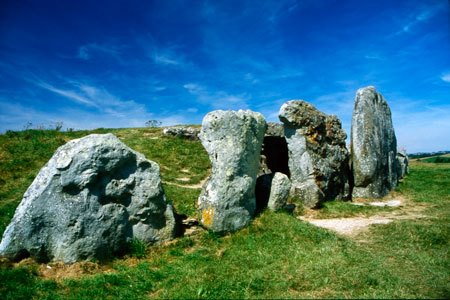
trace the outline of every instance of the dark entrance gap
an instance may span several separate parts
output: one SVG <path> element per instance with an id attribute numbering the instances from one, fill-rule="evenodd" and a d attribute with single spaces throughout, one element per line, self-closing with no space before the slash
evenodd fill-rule
<path id="1" fill-rule="evenodd" d="M 262 154 L 266 157 L 266 162 L 267 166 L 273 173 L 278 172 L 285 174 L 290 178 L 290 173 L 288 165 L 288 149 L 285 137 L 271 136 L 264 137 Z"/>
<path id="2" fill-rule="evenodd" d="M 262 175 L 257 178 L 256 187 L 256 216 L 267 207 L 270 193 L 273 176 L 275 172 L 279 172 L 285 174 L 290 178 L 290 173 L 288 165 L 288 149 L 285 137 L 273 136 L 266 136 L 264 139 L 261 154 L 265 156 L 266 160 L 265 162 L 271 173 Z"/>

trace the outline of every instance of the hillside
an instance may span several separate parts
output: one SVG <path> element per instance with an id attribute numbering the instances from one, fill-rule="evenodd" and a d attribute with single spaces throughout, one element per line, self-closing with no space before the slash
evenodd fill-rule
<path id="1" fill-rule="evenodd" d="M 330 202 L 319 210 L 304 210 L 299 212 L 302 216 L 265 211 L 258 216 L 249 227 L 231 235 L 221 236 L 202 230 L 195 234 L 177 239 L 164 245 L 151 247 L 137 243 L 131 245 L 129 254 L 108 263 L 86 262 L 67 266 L 56 263 L 41 265 L 27 259 L 14 265 L 2 259 L 0 266 L 0 299 L 35 298 L 92 298 L 96 299 L 113 298 L 301 298 L 309 297 L 356 298 L 448 298 L 450 294 L 449 276 L 450 198 L 450 164 L 412 162 L 409 175 L 400 184 L 398 188 L 383 200 L 401 199 L 403 205 L 395 207 L 358 206 L 342 202 Z M 72 139 L 95 133 L 112 132 L 126 144 L 159 164 L 165 192 L 178 213 L 196 218 L 195 203 L 210 169 L 209 159 L 200 142 L 171 137 L 163 137 L 160 128 L 100 129 L 92 131 L 61 132 L 53 130 L 28 130 L 0 135 L 0 233 L 3 233 L 24 193 L 40 169 L 53 154 L 57 147 Z M 394 220 L 388 224 L 375 225 L 351 235 L 342 235 L 312 225 L 297 218 L 302 217 L 327 219 L 352 217 L 365 218 L 379 216 L 388 217 Z"/>

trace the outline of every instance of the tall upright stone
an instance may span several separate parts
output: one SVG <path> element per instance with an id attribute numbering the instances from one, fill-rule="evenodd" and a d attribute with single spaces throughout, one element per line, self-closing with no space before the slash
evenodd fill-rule
<path id="1" fill-rule="evenodd" d="M 399 180 L 403 178 L 408 174 L 409 170 L 409 159 L 407 154 L 405 150 L 399 150 L 397 154 L 397 158 L 398 178 Z"/>
<path id="2" fill-rule="evenodd" d="M 266 127 L 266 122 L 261 114 L 249 110 L 229 111 L 218 110 L 209 113 L 204 117 L 199 137 L 208 154 L 212 164 L 212 173 L 204 186 L 198 201 L 198 206 L 202 224 L 213 231 L 223 233 L 235 231 L 247 225 L 251 220 L 255 211 L 255 190 L 256 176 L 258 172 L 261 147 Z"/>
<path id="3" fill-rule="evenodd" d="M 358 90 L 356 96 L 352 118 L 351 137 L 351 163 L 354 181 L 353 194 L 354 197 L 383 197 L 392 189 L 396 186 L 398 182 L 397 147 L 396 138 L 392 122 L 390 109 L 385 99 L 372 85 Z"/>
<path id="4" fill-rule="evenodd" d="M 126 250 L 127 242 L 136 239 L 146 242 L 159 242 L 171 239 L 174 235 L 175 221 L 173 209 L 166 202 L 159 174 L 159 166 L 128 147 L 112 134 L 94 134 L 83 138 L 70 141 L 59 148 L 48 162 L 41 170 L 25 194 L 3 236 L 0 246 L 0 254 L 16 261 L 29 256 L 39 261 L 55 260 L 70 263 L 86 259 L 95 259 L 102 260 Z"/>
<path id="5" fill-rule="evenodd" d="M 341 123 L 335 115 L 327 115 L 316 109 L 313 105 L 301 100 L 292 100 L 283 104 L 280 109 L 279 118 L 284 124 L 285 137 L 288 145 L 290 178 L 292 183 L 291 190 L 291 195 L 299 197 L 305 207 L 315 207 L 324 201 L 335 199 L 349 199 L 349 156 L 345 144 L 346 135 L 341 127 Z"/>

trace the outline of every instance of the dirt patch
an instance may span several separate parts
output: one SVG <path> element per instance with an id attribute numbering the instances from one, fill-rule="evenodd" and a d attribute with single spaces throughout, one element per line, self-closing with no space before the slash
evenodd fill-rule
<path id="1" fill-rule="evenodd" d="M 393 221 L 390 219 L 382 217 L 375 216 L 367 218 L 360 217 L 350 218 L 324 219 L 314 219 L 310 220 L 306 219 L 302 219 L 314 225 L 319 227 L 328 229 L 336 232 L 343 235 L 352 235 L 366 228 L 371 225 L 376 224 L 387 224 Z"/>
<path id="2" fill-rule="evenodd" d="M 115 271 L 107 266 L 91 262 L 81 262 L 68 265 L 61 262 L 57 262 L 55 263 L 47 264 L 43 264 L 39 265 L 38 271 L 41 277 L 46 278 L 58 280 L 69 278 L 79 278 L 83 276 L 101 273 L 112 273 Z"/>
<path id="3" fill-rule="evenodd" d="M 345 218 L 340 218 L 322 219 L 314 218 L 314 213 L 308 213 L 304 216 L 298 218 L 321 228 L 325 228 L 346 236 L 354 236 L 365 230 L 369 229 L 371 225 L 388 224 L 396 220 L 402 220 L 423 218 L 426 217 L 423 212 L 426 207 L 425 205 L 420 205 L 416 203 L 412 204 L 409 200 L 400 197 L 386 201 L 374 201 L 360 200 L 351 204 L 362 206 L 371 206 L 397 208 L 396 210 L 388 211 L 367 217 L 361 216 Z"/>
<path id="4" fill-rule="evenodd" d="M 116 272 L 108 265 L 102 265 L 97 263 L 85 261 L 71 264 L 65 264 L 62 262 L 51 262 L 47 264 L 43 264 L 37 263 L 33 258 L 28 258 L 16 263 L 12 263 L 6 260 L 2 261 L 6 267 L 6 263 L 8 263 L 8 267 L 25 267 L 36 271 L 39 276 L 46 279 L 61 280 L 69 278 L 74 279 L 80 278 L 87 275 L 92 275 L 102 273 L 111 273 Z"/>
<path id="5" fill-rule="evenodd" d="M 186 182 L 190 181 L 190 178 L 186 177 L 179 177 L 181 178 L 176 178 L 177 181 Z"/>
<path id="6" fill-rule="evenodd" d="M 164 182 L 165 184 L 172 185 L 179 187 L 193 189 L 201 189 L 206 181 L 207 179 L 208 178 L 203 179 L 203 180 L 196 184 L 182 184 L 174 182 Z M 178 180 L 180 180 L 180 178 L 175 179 Z"/>

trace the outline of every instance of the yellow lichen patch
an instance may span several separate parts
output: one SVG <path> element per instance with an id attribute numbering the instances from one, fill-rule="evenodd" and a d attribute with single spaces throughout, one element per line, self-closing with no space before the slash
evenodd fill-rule
<path id="1" fill-rule="evenodd" d="M 210 207 L 202 211 L 202 222 L 204 226 L 209 227 L 212 225 L 214 214 L 214 208 Z"/>

